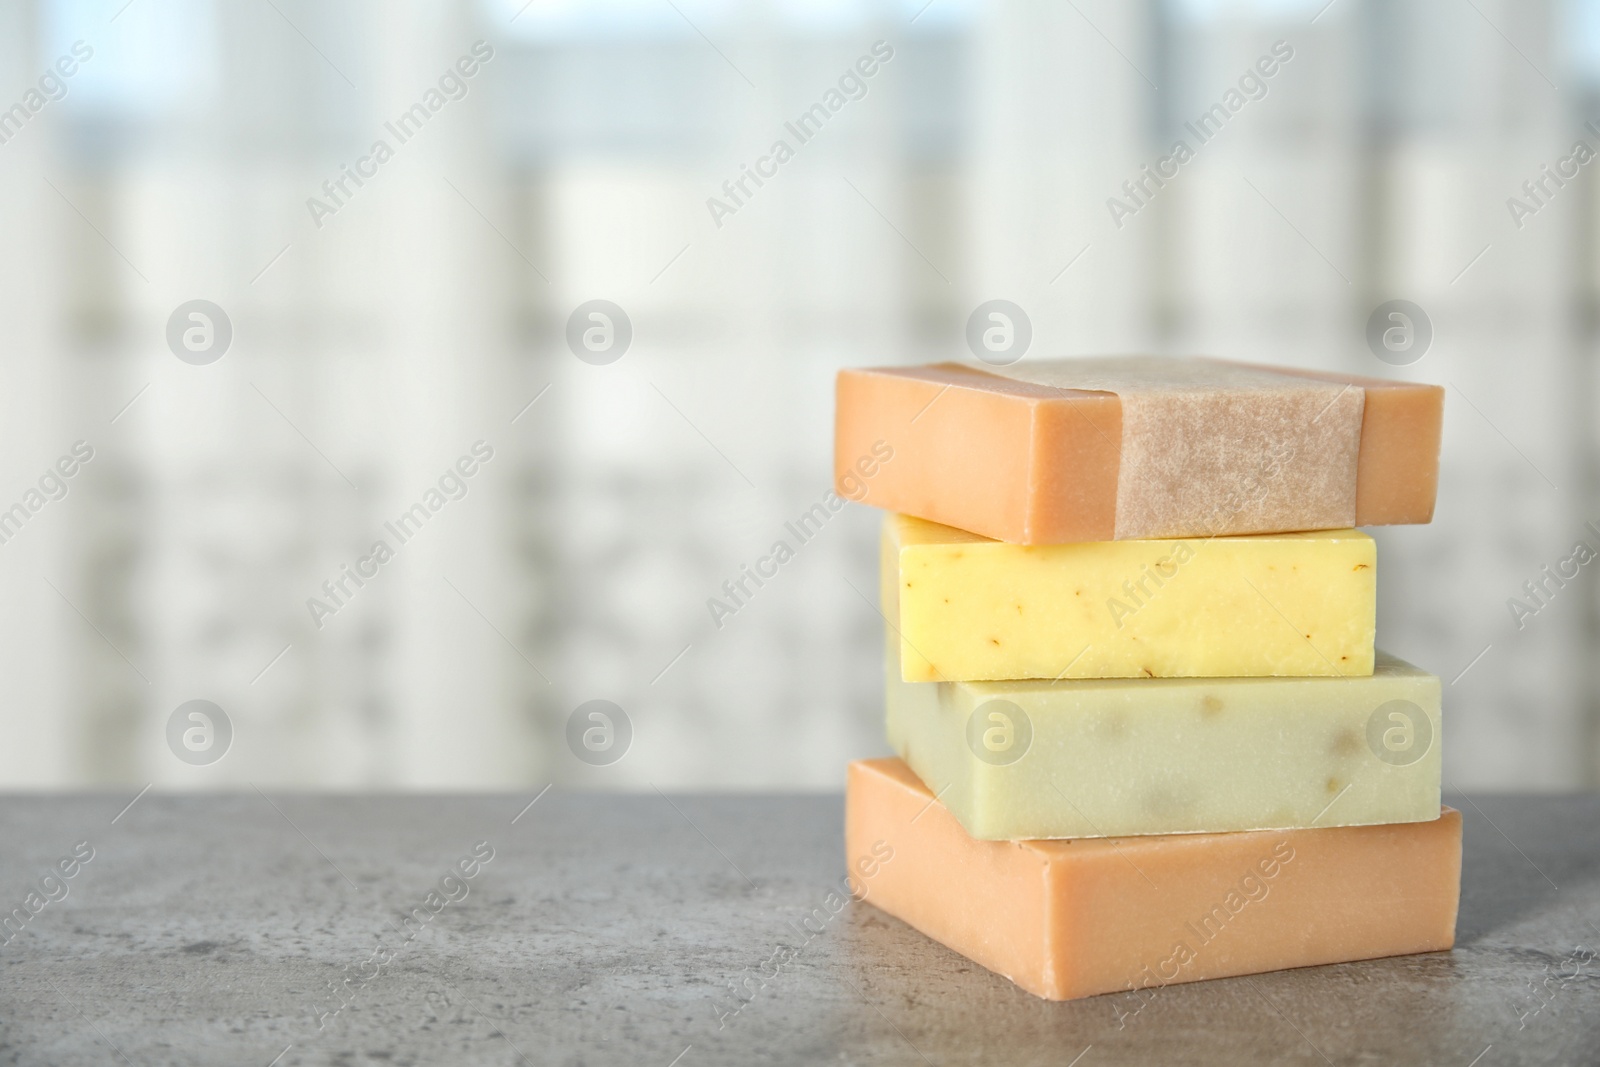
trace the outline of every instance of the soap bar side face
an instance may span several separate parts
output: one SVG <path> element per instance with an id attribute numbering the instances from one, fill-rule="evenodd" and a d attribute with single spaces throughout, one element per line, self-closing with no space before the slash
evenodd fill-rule
<path id="1" fill-rule="evenodd" d="M 1121 403 L 1114 394 L 1102 393 L 1036 401 L 1034 408 L 1034 441 L 1027 458 L 1030 489 L 1030 517 L 1021 537 L 998 536 L 999 540 L 1029 544 L 1046 544 L 1108 540 L 1115 536 L 1122 433 Z"/>
<path id="2" fill-rule="evenodd" d="M 891 646 L 886 721 L 888 742 L 973 838 L 995 840 L 1228 832 L 1422 821 L 1436 818 L 1440 807 L 1442 717 L 1438 677 L 1386 657 L 1371 676 L 1359 678 L 1065 680 L 1061 682 L 907 683 L 900 679 Z"/>
<path id="3" fill-rule="evenodd" d="M 1006 544 L 903 515 L 885 520 L 897 544 L 898 607 L 890 619 L 902 641 L 902 675 L 907 682 L 1116 677 L 1197 677 L 1362 675 L 1372 673 L 1376 598 L 1374 541 L 1358 531 L 1200 539 L 1119 541 L 1033 546 Z"/>
<path id="4" fill-rule="evenodd" d="M 1385 383 L 1368 387 L 1357 492 L 1357 525 L 1421 524 L 1431 522 L 1435 507 L 1442 436 L 1443 387 L 1402 383 Z M 1414 464 L 1395 462 L 1393 457 L 1418 457 Z"/>
<path id="5" fill-rule="evenodd" d="M 1052 979 L 1046 973 L 1046 864 L 1042 855 L 1010 843 L 973 843 L 923 789 L 909 770 L 897 759 L 852 762 L 848 772 L 846 802 L 846 863 L 855 897 L 881 907 L 958 952 L 1028 988 L 1039 988 Z"/>
<path id="6" fill-rule="evenodd" d="M 1051 855 L 1052 924 L 1066 996 L 1081 996 L 1292 968 L 1449 949 L 1453 946 L 1460 886 L 1461 821 L 1459 812 L 1447 808 L 1432 820 L 1399 825 L 1131 839 L 1097 852 L 1063 850 Z"/>

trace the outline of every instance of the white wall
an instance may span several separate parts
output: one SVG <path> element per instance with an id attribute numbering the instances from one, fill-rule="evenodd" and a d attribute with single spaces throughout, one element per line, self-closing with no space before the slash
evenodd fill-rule
<path id="1" fill-rule="evenodd" d="M 874 598 L 876 517 L 852 506 L 719 629 L 705 602 L 829 487 L 832 378 L 838 366 L 961 358 L 964 319 L 978 301 L 1003 296 L 1029 311 L 1038 355 L 1159 348 L 1450 383 L 1439 511 L 1433 526 L 1380 532 L 1380 643 L 1451 680 L 1490 647 L 1447 691 L 1447 778 L 1456 787 L 1568 788 L 1595 780 L 1595 597 L 1588 573 L 1518 632 L 1504 602 L 1600 517 L 1594 485 L 1594 185 L 1587 173 L 1517 230 L 1504 201 L 1598 119 L 1578 30 L 1547 3 L 1480 3 L 1494 28 L 1445 4 L 1199 2 L 691 4 L 582 6 L 436 0 L 426 3 L 135 4 L 122 12 L 40 0 L 0 14 L 0 97 L 9 102 L 80 36 L 97 50 L 69 90 L 0 150 L 1 500 L 9 504 L 75 439 L 94 442 L 96 460 L 0 552 L 0 669 L 8 680 L 0 786 L 538 787 L 550 781 L 604 788 L 836 788 L 847 759 L 881 752 L 881 625 Z M 480 37 L 497 50 L 482 72 L 320 229 L 305 202 Z M 1105 202 L 1280 38 L 1295 56 L 1150 204 L 1117 228 Z M 496 458 L 337 614 L 315 627 L 305 602 L 480 438 Z M 830 124 L 719 227 L 705 203 L 880 38 L 896 53 Z M 1437 331 L 1430 354 L 1408 369 L 1379 364 L 1362 337 L 1372 307 L 1397 296 L 1422 304 Z M 617 701 L 634 722 L 633 749 L 614 767 L 585 767 L 566 748 L 567 714 L 594 697 Z M 233 349 L 209 367 L 181 364 L 165 347 L 166 316 L 195 296 L 221 303 L 235 326 Z M 224 707 L 237 733 L 226 759 L 204 768 L 174 760 L 163 732 L 174 707 L 199 696 Z M 633 348 L 608 367 L 579 362 L 561 337 L 570 310 L 594 297 L 621 303 L 634 323 Z"/>

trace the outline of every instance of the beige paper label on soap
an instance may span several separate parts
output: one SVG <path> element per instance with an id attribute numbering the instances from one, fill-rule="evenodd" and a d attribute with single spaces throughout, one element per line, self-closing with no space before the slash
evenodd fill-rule
<path id="1" fill-rule="evenodd" d="M 1117 539 L 1344 528 L 1354 525 L 1358 458 L 1365 396 L 1361 387 L 1322 382 L 1272 370 L 1191 358 L 1151 356 L 1126 356 L 1032 361 L 990 371 L 1036 385 L 1116 393 L 1123 418 L 1115 533 Z"/>

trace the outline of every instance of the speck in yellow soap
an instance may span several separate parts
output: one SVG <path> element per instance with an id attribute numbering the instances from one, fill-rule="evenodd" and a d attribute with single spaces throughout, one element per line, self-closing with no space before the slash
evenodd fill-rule
<path id="1" fill-rule="evenodd" d="M 1044 679 L 1304 676 L 1364 676 L 1374 671 L 1376 549 L 1370 536 L 1354 530 L 1207 538 L 1130 540 L 1051 545 L 1012 545 L 905 515 L 889 515 L 883 533 L 882 604 L 897 640 L 903 679 L 917 682 Z"/>

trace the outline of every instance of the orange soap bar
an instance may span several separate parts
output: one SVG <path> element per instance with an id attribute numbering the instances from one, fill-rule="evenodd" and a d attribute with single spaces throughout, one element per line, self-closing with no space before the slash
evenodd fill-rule
<path id="1" fill-rule="evenodd" d="M 846 848 L 852 889 L 867 901 L 1039 997 L 1058 1000 L 1289 968 L 1448 949 L 1453 945 L 1460 882 L 1461 817 L 1447 807 L 1437 821 L 1392 825 L 1080 840 L 997 842 L 973 840 L 900 759 L 856 761 L 849 768 L 846 809 Z"/>
<path id="2" fill-rule="evenodd" d="M 993 370 L 955 364 L 843 370 L 836 383 L 835 482 L 840 496 L 1012 543 L 1044 544 L 1136 538 L 1250 534 L 1430 522 L 1435 506 L 1444 390 L 1438 386 L 1171 356 L 1031 361 Z"/>

